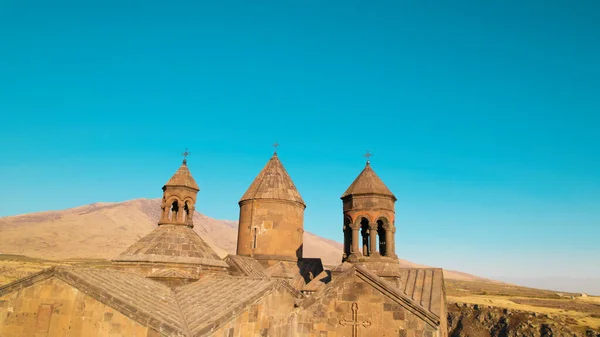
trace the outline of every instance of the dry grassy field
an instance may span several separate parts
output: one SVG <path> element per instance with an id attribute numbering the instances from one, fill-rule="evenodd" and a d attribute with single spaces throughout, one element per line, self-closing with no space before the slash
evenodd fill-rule
<path id="1" fill-rule="evenodd" d="M 446 285 L 448 301 L 452 303 L 464 303 L 503 308 L 511 310 L 524 311 L 548 316 L 549 320 L 561 320 L 572 326 L 586 327 L 596 330 L 600 330 L 600 297 L 594 296 L 582 297 L 578 294 L 570 293 L 561 293 L 554 291 L 537 289 L 496 282 L 465 281 L 447 280 Z"/>

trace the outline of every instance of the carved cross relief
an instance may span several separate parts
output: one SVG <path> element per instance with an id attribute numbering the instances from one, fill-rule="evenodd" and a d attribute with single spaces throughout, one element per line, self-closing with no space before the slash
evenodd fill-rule
<path id="1" fill-rule="evenodd" d="M 359 325 L 361 325 L 366 328 L 367 327 L 371 326 L 371 321 L 367 320 L 365 320 L 361 322 L 358 321 L 358 303 L 354 302 L 353 302 L 351 307 L 352 311 L 352 320 L 346 320 L 342 315 L 342 319 L 338 322 L 342 326 L 347 326 L 347 325 L 352 327 L 352 337 L 358 337 L 358 329 Z"/>

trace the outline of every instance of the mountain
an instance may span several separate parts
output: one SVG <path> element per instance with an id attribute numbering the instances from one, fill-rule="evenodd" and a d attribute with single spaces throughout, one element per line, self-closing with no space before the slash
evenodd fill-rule
<path id="1" fill-rule="evenodd" d="M 160 199 L 137 199 L 129 201 L 112 203 L 97 203 L 59 211 L 48 211 L 0 218 L 0 254 L 16 254 L 47 259 L 90 258 L 97 259 L 109 259 L 116 256 L 132 244 L 155 228 L 159 219 L 160 207 Z M 237 221 L 217 220 L 196 212 L 194 216 L 194 230 L 211 245 L 220 256 L 235 254 L 237 237 Z M 320 257 L 325 265 L 337 265 L 340 261 L 343 247 L 341 243 L 315 235 L 309 232 L 304 233 L 304 257 Z M 461 280 L 483 280 L 475 276 L 459 272 L 445 271 L 446 278 Z M 426 267 L 402 259 L 401 264 L 406 267 Z"/>

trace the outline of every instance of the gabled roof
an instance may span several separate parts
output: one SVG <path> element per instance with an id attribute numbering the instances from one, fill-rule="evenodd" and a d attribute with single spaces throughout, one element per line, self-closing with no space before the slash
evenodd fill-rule
<path id="1" fill-rule="evenodd" d="M 231 268 L 233 273 L 238 274 L 242 276 L 257 278 L 265 278 L 269 277 L 266 272 L 264 267 L 256 260 L 250 257 L 229 254 L 224 260 Z"/>
<path id="2" fill-rule="evenodd" d="M 169 263 L 199 264 L 209 266 L 222 267 L 227 268 L 228 266 L 200 236 L 192 229 L 186 226 L 174 225 L 161 225 L 131 246 L 112 261 L 119 262 L 146 262 Z"/>
<path id="3" fill-rule="evenodd" d="M 262 170 L 258 175 L 240 200 L 240 202 L 247 200 L 262 199 L 270 199 L 294 201 L 304 205 L 304 202 L 290 177 L 280 161 L 276 153 L 274 154 Z"/>
<path id="4" fill-rule="evenodd" d="M 405 278 L 409 282 L 411 281 L 416 282 L 418 290 L 407 293 L 380 277 L 363 265 L 351 264 L 340 268 L 341 274 L 335 276 L 331 282 L 324 287 L 320 286 L 317 292 L 307 299 L 300 303 L 300 307 L 306 309 L 320 300 L 331 295 L 335 296 L 334 290 L 339 287 L 343 287 L 346 283 L 351 282 L 353 277 L 358 277 L 365 282 L 371 285 L 385 296 L 398 303 L 434 326 L 439 326 L 440 322 L 442 291 L 442 280 L 441 269 L 426 269 L 430 272 L 424 272 L 420 280 Z M 415 275 L 420 274 L 417 271 Z"/>
<path id="5" fill-rule="evenodd" d="M 399 263 L 370 262 L 357 265 L 382 279 L 409 297 L 424 308 L 438 315 L 443 304 L 442 301 L 443 270 L 439 268 L 402 268 Z M 353 268 L 354 264 L 344 262 L 333 269 L 333 273 L 343 273 Z"/>
<path id="6" fill-rule="evenodd" d="M 55 277 L 102 303 L 119 311 L 124 315 L 141 324 L 164 334 L 172 336 L 187 336 L 184 320 L 180 313 L 179 307 L 171 289 L 166 286 L 137 274 L 106 269 L 53 267 L 21 279 L 0 288 L 0 295 L 22 289 L 49 278 Z"/>
<path id="7" fill-rule="evenodd" d="M 275 290 L 282 288 L 287 290 L 295 297 L 303 297 L 293 290 L 282 281 L 271 279 L 239 277 L 222 277 L 208 276 L 194 283 L 176 289 L 176 295 L 192 336 L 204 336 L 217 329 L 258 300 Z"/>
<path id="8" fill-rule="evenodd" d="M 294 299 L 302 299 L 306 297 L 295 290 L 284 281 L 272 279 L 223 276 L 208 276 L 198 281 L 178 288 L 174 290 L 160 283 L 134 273 L 105 269 L 66 267 L 52 267 L 0 287 L 0 296 L 24 289 L 38 282 L 55 277 L 106 305 L 111 307 L 140 324 L 150 327 L 163 335 L 174 336 L 205 336 L 229 321 L 249 306 L 275 290 L 282 289 L 288 292 Z"/>
<path id="9" fill-rule="evenodd" d="M 371 167 L 369 162 L 367 162 L 366 166 L 358 176 L 348 188 L 341 197 L 343 199 L 351 195 L 361 195 L 370 194 L 387 196 L 391 197 L 396 201 L 396 197 L 394 195 L 377 175 Z"/>
<path id="10" fill-rule="evenodd" d="M 199 188 L 187 166 L 185 159 L 181 166 L 176 172 L 168 181 L 165 185 L 165 187 L 170 186 L 174 186 L 172 187 L 179 186 L 188 187 L 199 191 Z"/>
<path id="11" fill-rule="evenodd" d="M 280 261 L 266 269 L 266 274 L 274 278 L 283 278 L 288 279 L 290 284 L 294 289 L 301 290 L 313 279 L 323 271 L 323 267 L 321 259 L 317 258 L 304 258 L 296 262 Z"/>
<path id="12" fill-rule="evenodd" d="M 403 283 L 401 278 L 401 286 L 397 287 L 384 280 L 366 267 L 361 265 L 356 265 L 355 268 L 362 279 L 372 282 L 384 293 L 399 300 L 409 307 L 414 309 L 421 314 L 432 323 L 439 326 L 440 320 L 442 285 L 442 270 L 433 268 L 429 269 L 408 269 L 407 274 L 413 273 L 422 277 L 418 278 L 406 278 Z M 416 290 L 408 293 L 404 290 L 410 290 L 412 286 Z M 412 285 L 409 284 L 411 280 L 415 283 Z"/>

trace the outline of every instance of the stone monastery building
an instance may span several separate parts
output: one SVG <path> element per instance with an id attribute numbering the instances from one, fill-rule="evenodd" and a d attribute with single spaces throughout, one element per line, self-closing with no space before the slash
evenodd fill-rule
<path id="1" fill-rule="evenodd" d="M 240 208 L 237 253 L 221 259 L 193 229 L 192 221 L 199 189 L 184 160 L 182 165 L 164 186 L 160 221 L 155 229 L 105 265 L 90 267 L 54 267 L 21 279 L 0 288 L 0 336 L 207 336 L 230 337 L 237 336 L 392 337 L 447 337 L 445 288 L 442 269 L 402 269 L 395 253 L 395 197 L 373 170 L 368 162 L 363 170 L 342 195 L 343 219 L 340 235 L 344 242 L 344 250 L 338 266 L 326 269 L 319 258 L 303 258 L 303 215 L 306 205 L 275 152 L 238 203 Z"/>

